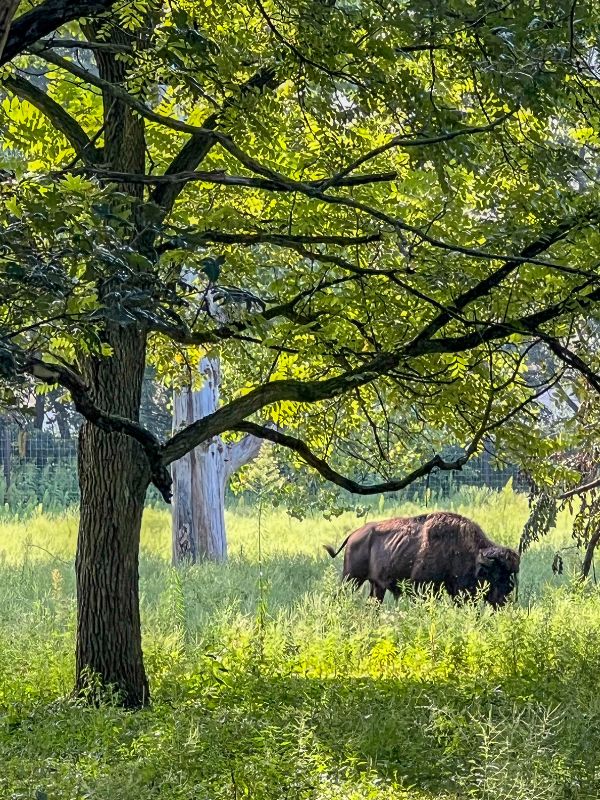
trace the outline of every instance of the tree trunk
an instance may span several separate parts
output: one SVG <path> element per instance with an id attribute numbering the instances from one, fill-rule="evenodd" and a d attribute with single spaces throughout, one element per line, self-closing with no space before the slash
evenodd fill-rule
<path id="1" fill-rule="evenodd" d="M 81 494 L 81 511 L 76 562 L 78 613 L 76 656 L 76 691 L 85 697 L 95 685 L 113 686 L 119 691 L 123 705 L 134 707 L 145 705 L 149 700 L 148 684 L 143 665 L 138 584 L 138 558 L 141 523 L 145 495 L 150 478 L 147 460 L 139 444 L 127 436 L 104 432 L 92 424 L 83 423 L 79 440 L 79 478 Z M 141 388 L 145 359 L 145 336 L 133 327 L 111 330 L 109 340 L 118 357 L 90 362 L 87 366 L 89 385 L 94 388 L 94 400 L 101 407 L 134 420 L 138 419 Z"/>
<path id="2" fill-rule="evenodd" d="M 45 418 L 45 399 L 44 395 L 36 394 L 35 397 L 35 406 L 34 429 L 42 431 L 43 427 Z"/>
<path id="3" fill-rule="evenodd" d="M 81 509 L 76 564 L 78 619 L 76 651 L 76 692 L 95 702 L 94 688 L 110 686 L 118 689 L 121 704 L 137 708 L 149 703 L 149 690 L 142 657 L 138 565 L 140 533 L 145 494 L 150 481 L 150 471 L 146 456 L 139 444 L 127 436 L 107 433 L 92 424 L 84 423 L 80 433 L 78 462 L 81 497 Z M 83 371 L 94 402 L 102 410 L 138 421 L 145 364 L 146 336 L 138 325 L 119 326 L 108 322 L 103 336 L 115 355 L 110 358 L 92 358 L 83 364 Z M 108 168 L 128 172 L 143 173 L 145 169 L 145 141 L 144 122 L 108 90 L 103 90 L 104 126 L 104 155 Z M 127 66 L 110 53 L 98 52 L 96 56 L 100 78 L 115 84 L 124 84 Z M 132 43 L 129 34 L 115 26 L 109 40 L 115 44 Z M 123 186 L 134 202 L 143 200 L 143 187 Z M 139 231 L 144 225 L 141 201 L 134 206 L 134 218 Z M 95 39 L 97 23 L 84 26 L 87 36 Z M 117 275 L 105 283 L 113 292 Z M 130 279 L 124 289 L 135 288 Z"/>
<path id="4" fill-rule="evenodd" d="M 173 490 L 172 541 L 172 559 L 174 564 L 185 562 L 195 563 L 202 560 L 223 561 L 227 556 L 227 547 L 224 511 L 226 486 L 230 477 L 235 471 L 258 455 L 263 440 L 253 436 L 248 436 L 236 444 L 224 444 L 219 436 L 196 448 L 172 465 Z M 203 387 L 197 392 L 186 388 L 174 397 L 173 431 L 215 412 L 219 406 L 220 386 L 220 366 L 218 358 L 205 357 L 201 360 L 199 368 L 205 379 Z"/>
<path id="5" fill-rule="evenodd" d="M 595 550 L 600 540 L 600 527 L 592 536 L 587 546 L 582 567 L 581 579 L 585 579 L 588 577 L 593 561 Z"/>

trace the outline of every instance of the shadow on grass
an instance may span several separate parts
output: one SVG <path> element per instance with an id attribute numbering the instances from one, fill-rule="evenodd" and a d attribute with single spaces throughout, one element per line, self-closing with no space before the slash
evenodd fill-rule
<path id="1" fill-rule="evenodd" d="M 240 686 L 231 686 L 231 694 L 210 718 L 208 736 L 215 737 L 230 754 L 231 769 L 245 775 L 262 762 L 279 777 L 270 797 L 286 796 L 291 775 L 315 787 L 319 771 L 325 772 L 333 781 L 361 785 L 368 774 L 370 783 L 401 787 L 437 797 L 447 793 L 462 798 L 540 800 L 598 797 L 597 751 L 600 746 L 600 705 L 594 701 L 591 706 L 576 707 L 567 695 L 562 705 L 549 707 L 540 700 L 517 698 L 496 687 L 460 686 L 443 681 L 425 682 L 404 679 L 272 677 L 247 678 L 243 694 L 248 704 L 241 703 Z M 223 707 L 237 709 L 230 717 Z"/>
<path id="2" fill-rule="evenodd" d="M 459 686 L 443 681 L 426 682 L 398 679 L 277 677 L 250 670 L 224 676 L 220 684 L 196 676 L 179 686 L 177 696 L 158 694 L 152 709 L 132 715 L 115 708 L 84 709 L 60 703 L 35 709 L 28 717 L 0 734 L 0 753 L 6 766 L 4 774 L 7 787 L 33 787 L 35 776 L 43 775 L 48 796 L 62 796 L 61 789 L 82 784 L 99 800 L 130 797 L 127 792 L 135 787 L 135 798 L 234 797 L 246 796 L 274 800 L 282 798 L 349 797 L 381 798 L 410 796 L 416 798 L 475 798 L 479 800 L 551 800 L 598 797 L 597 754 L 600 743 L 600 708 L 596 702 L 585 709 L 574 707 L 566 696 L 564 706 L 550 709 L 540 702 L 515 698 L 495 687 Z"/>

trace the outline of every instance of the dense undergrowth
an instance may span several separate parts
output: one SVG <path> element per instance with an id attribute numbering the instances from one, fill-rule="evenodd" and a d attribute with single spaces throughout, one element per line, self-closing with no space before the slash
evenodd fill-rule
<path id="1" fill-rule="evenodd" d="M 349 800 L 477 798 L 483 800 L 539 800 L 600 797 L 600 596 L 593 583 L 582 587 L 573 577 L 578 555 L 565 550 L 566 575 L 553 577 L 551 563 L 555 549 L 570 546 L 565 516 L 556 532 L 525 555 L 517 602 L 496 615 L 481 607 L 454 607 L 446 598 L 407 598 L 378 610 L 364 597 L 339 590 L 339 563 L 332 563 L 321 547 L 361 523 L 352 518 L 291 520 L 282 513 L 264 512 L 260 526 L 249 508 L 229 513 L 230 563 L 174 570 L 169 565 L 169 522 L 167 512 L 149 509 L 145 517 L 141 569 L 145 654 L 153 692 L 153 707 L 138 713 L 123 712 L 104 695 L 100 708 L 77 706 L 68 696 L 73 678 L 75 516 L 37 517 L 25 522 L 0 524 L 0 798 L 214 800 L 243 798 Z M 477 520 L 499 542 L 515 544 L 527 513 L 524 499 L 506 492 L 473 494 L 454 505 Z"/>

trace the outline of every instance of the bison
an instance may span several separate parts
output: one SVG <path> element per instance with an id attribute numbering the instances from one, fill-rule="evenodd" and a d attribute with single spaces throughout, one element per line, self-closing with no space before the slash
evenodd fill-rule
<path id="1" fill-rule="evenodd" d="M 332 559 L 345 547 L 343 573 L 343 579 L 352 582 L 358 589 L 367 579 L 371 586 L 370 596 L 381 602 L 388 589 L 397 598 L 400 593 L 398 581 L 409 580 L 418 587 L 431 583 L 435 589 L 445 588 L 452 597 L 461 595 L 473 596 L 477 589 L 487 586 L 485 600 L 495 608 L 503 606 L 515 585 L 515 577 L 519 570 L 520 557 L 514 550 L 494 544 L 476 523 L 458 514 L 447 512 L 436 512 L 414 517 L 404 517 L 369 523 L 348 535 L 336 552 L 329 544 L 324 546 Z"/>

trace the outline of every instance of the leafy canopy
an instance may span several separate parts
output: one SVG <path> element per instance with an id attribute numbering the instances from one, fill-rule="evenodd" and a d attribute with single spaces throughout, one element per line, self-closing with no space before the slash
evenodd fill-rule
<path id="1" fill-rule="evenodd" d="M 225 409 L 214 425 L 189 432 L 161 449 L 165 464 L 212 434 L 234 429 L 262 408 L 320 455 L 345 464 L 348 456 L 387 476 L 411 469 L 450 442 L 475 453 L 485 436 L 495 435 L 500 452 L 517 458 L 544 479 L 550 472 L 546 459 L 557 439 L 540 440 L 538 398 L 574 370 L 590 379 L 597 367 L 578 334 L 577 321 L 597 315 L 599 242 L 597 181 L 598 81 L 596 44 L 600 26 L 592 4 L 448 0 L 442 3 L 341 0 L 213 2 L 135 0 L 90 21 L 71 22 L 34 44 L 3 68 L 0 263 L 0 371 L 5 379 L 5 400 L 16 401 L 15 384 L 26 372 L 41 376 L 32 358 L 78 370 L 82 357 L 117 357 L 103 336 L 107 326 L 138 325 L 148 329 L 148 359 L 163 380 L 177 386 L 194 380 L 198 355 L 213 349 L 226 361 Z M 113 111 L 124 108 L 121 122 L 144 120 L 143 152 L 114 154 Z M 113 80 L 101 78 L 106 60 L 111 59 Z M 58 372 L 50 377 L 72 388 L 72 379 Z"/>

